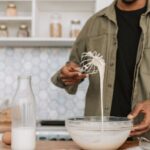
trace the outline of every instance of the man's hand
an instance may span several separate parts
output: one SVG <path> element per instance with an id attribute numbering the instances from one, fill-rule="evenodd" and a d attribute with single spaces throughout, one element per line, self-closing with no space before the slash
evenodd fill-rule
<path id="1" fill-rule="evenodd" d="M 76 64 L 72 62 L 67 63 L 61 70 L 60 73 L 60 78 L 64 84 L 68 86 L 76 84 L 80 82 L 82 82 L 80 81 L 88 76 L 86 74 L 82 74 L 79 70 L 80 70 L 79 65 Z"/>
<path id="2" fill-rule="evenodd" d="M 129 119 L 133 119 L 137 117 L 140 113 L 143 113 L 144 114 L 144 118 L 142 122 L 139 124 L 134 126 L 131 133 L 131 136 L 137 136 L 142 134 L 145 133 L 150 130 L 150 100 L 145 100 L 147 101 L 144 101 L 136 105 L 133 110 L 128 116 Z"/>

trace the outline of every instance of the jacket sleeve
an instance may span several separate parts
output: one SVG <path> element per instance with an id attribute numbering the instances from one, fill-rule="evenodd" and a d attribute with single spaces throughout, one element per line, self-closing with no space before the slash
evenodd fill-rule
<path id="1" fill-rule="evenodd" d="M 90 22 L 89 19 L 83 28 L 74 44 L 69 58 L 69 61 L 76 62 L 74 63 L 80 64 L 81 58 L 82 53 L 86 51 L 86 43 L 88 35 L 86 34 L 88 34 L 88 30 Z M 71 86 L 65 86 L 62 82 L 60 78 L 60 70 L 54 74 L 51 79 L 52 82 L 57 86 L 61 88 L 63 88 L 70 94 L 74 94 L 76 93 L 78 88 L 78 84 Z"/>

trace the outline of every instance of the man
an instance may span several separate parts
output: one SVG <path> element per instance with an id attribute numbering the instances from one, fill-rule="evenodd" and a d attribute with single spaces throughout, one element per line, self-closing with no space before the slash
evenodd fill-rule
<path id="1" fill-rule="evenodd" d="M 54 84 L 62 88 L 65 88 L 67 92 L 71 94 L 75 94 L 77 90 L 78 84 L 88 75 L 83 74 L 78 71 L 80 66 L 81 56 L 82 52 L 96 50 L 103 55 L 106 62 L 106 66 L 104 86 L 104 115 L 123 116 L 127 116 L 131 119 L 135 118 L 141 114 L 144 114 L 144 119 L 137 125 L 133 129 L 130 136 L 140 135 L 149 131 L 150 129 L 150 58 L 150 40 L 149 36 L 150 30 L 149 26 L 150 22 L 150 0 L 117 0 L 110 6 L 99 12 L 90 18 L 84 27 L 76 41 L 73 47 L 69 62 L 59 71 L 51 78 Z M 86 97 L 85 115 L 100 115 L 100 94 L 99 81 L 99 75 L 90 75 L 89 78 L 90 83 L 88 89 Z M 8 144 L 10 144 L 10 133 L 8 133 L 3 137 L 3 141 Z M 135 106 L 131 113 L 130 113 L 132 106 Z"/>
<path id="2" fill-rule="evenodd" d="M 144 115 L 144 118 L 138 124 L 134 126 L 131 136 L 140 135 L 149 131 L 150 129 L 150 58 L 150 40 L 149 36 L 150 30 L 149 26 L 150 24 L 150 0 L 119 0 L 115 2 L 110 6 L 97 13 L 89 19 L 81 32 L 74 45 L 68 63 L 57 72 L 52 78 L 52 82 L 59 87 L 64 88 L 67 92 L 71 94 L 75 94 L 77 90 L 79 83 L 84 80 L 87 76 L 86 74 L 83 74 L 78 71 L 80 66 L 81 56 L 83 52 L 90 51 L 96 51 L 100 53 L 104 58 L 106 63 L 106 67 L 104 83 L 104 115 L 120 116 L 124 117 L 128 115 L 128 118 L 133 119 L 140 116 Z M 100 115 L 100 94 L 99 81 L 99 75 L 89 75 L 89 85 L 86 97 L 85 115 Z"/>

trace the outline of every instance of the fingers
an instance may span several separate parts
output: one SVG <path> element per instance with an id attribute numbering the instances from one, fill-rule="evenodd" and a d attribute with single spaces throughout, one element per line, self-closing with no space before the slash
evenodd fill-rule
<path id="1" fill-rule="evenodd" d="M 69 63 L 61 69 L 60 74 L 60 78 L 65 85 L 72 85 L 78 83 L 83 79 L 87 77 L 87 76 L 86 74 L 82 74 L 80 71 L 80 69 L 78 65 L 74 63 Z"/>
<path id="2" fill-rule="evenodd" d="M 138 125 L 134 127 L 133 128 L 130 135 L 133 136 L 137 136 L 149 131 L 150 129 L 150 124 L 147 122 L 146 124 L 144 121 Z"/>
<path id="3" fill-rule="evenodd" d="M 71 78 L 65 78 L 65 77 L 61 79 L 65 85 L 72 85 L 78 83 L 87 76 L 85 75 L 80 75 L 82 76 L 78 76 Z"/>
<path id="4" fill-rule="evenodd" d="M 61 76 L 64 77 L 69 77 L 67 78 L 71 77 L 69 78 L 80 75 L 81 74 L 79 70 L 80 70 L 78 65 L 77 65 L 73 63 L 69 63 L 61 69 Z"/>
<path id="5" fill-rule="evenodd" d="M 142 112 L 143 107 L 144 106 L 140 103 L 136 105 L 133 110 L 128 116 L 128 119 L 133 119 L 137 117 L 140 112 Z"/>
<path id="6" fill-rule="evenodd" d="M 134 126 L 132 130 L 133 132 L 146 130 L 149 129 L 150 126 L 149 123 L 145 123 L 144 121 L 138 125 Z"/>
<path id="7" fill-rule="evenodd" d="M 78 80 L 68 79 L 62 79 L 63 83 L 66 85 L 72 85 L 78 82 L 76 81 Z"/>
<path id="8" fill-rule="evenodd" d="M 79 68 L 79 65 L 71 61 L 67 63 L 66 66 L 74 68 Z"/>
<path id="9" fill-rule="evenodd" d="M 75 76 L 78 76 L 79 74 L 80 73 L 76 71 L 72 71 L 66 67 L 64 67 L 61 71 L 60 77 L 63 78 L 71 78 Z"/>
<path id="10" fill-rule="evenodd" d="M 150 128 L 145 128 L 147 129 L 141 130 L 137 131 L 139 130 L 133 131 L 129 134 L 131 135 L 129 136 L 138 136 L 147 132 L 150 130 Z"/>
<path id="11" fill-rule="evenodd" d="M 142 122 L 139 124 L 134 126 L 132 130 L 130 135 L 133 136 L 141 135 L 142 134 L 150 130 L 150 116 L 149 118 L 150 114 L 150 100 L 149 100 L 142 102 L 136 105 L 132 112 L 128 115 L 129 120 L 130 119 L 133 119 L 137 117 L 140 113 L 143 113 L 144 114 L 144 118 Z"/>
<path id="12" fill-rule="evenodd" d="M 138 125 L 135 125 L 132 130 L 131 135 L 139 135 L 144 133 L 150 130 L 150 118 L 148 114 L 145 114 L 144 120 Z"/>
<path id="13" fill-rule="evenodd" d="M 85 74 L 77 74 L 79 75 L 70 76 L 72 77 L 68 76 L 70 77 L 64 75 L 60 75 L 61 79 L 64 81 L 69 80 L 67 81 L 72 80 L 81 80 L 87 77 L 87 75 Z"/>
<path id="14" fill-rule="evenodd" d="M 145 130 L 143 129 L 149 128 L 150 124 L 150 120 L 148 116 L 147 118 L 146 115 L 144 119 L 139 125 L 135 125 L 133 128 L 133 130 Z"/>

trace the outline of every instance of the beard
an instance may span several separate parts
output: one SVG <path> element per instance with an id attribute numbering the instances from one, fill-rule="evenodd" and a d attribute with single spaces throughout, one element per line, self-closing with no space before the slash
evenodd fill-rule
<path id="1" fill-rule="evenodd" d="M 124 2 L 126 4 L 131 4 L 137 1 L 138 0 L 122 0 L 122 2 Z"/>

